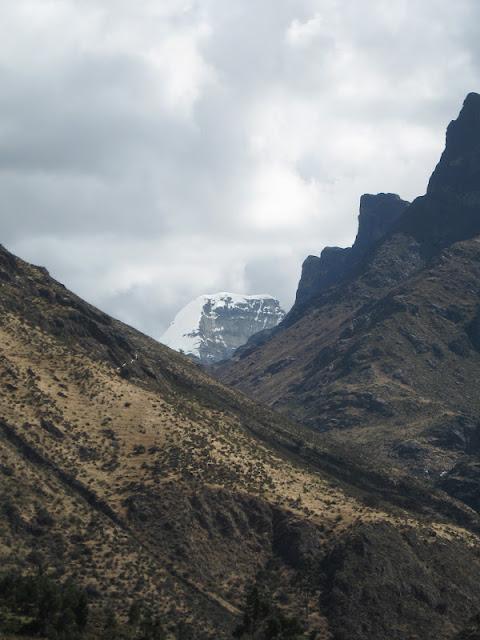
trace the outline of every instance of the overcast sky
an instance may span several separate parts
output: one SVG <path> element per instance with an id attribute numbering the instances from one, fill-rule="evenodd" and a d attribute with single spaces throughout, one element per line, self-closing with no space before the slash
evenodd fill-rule
<path id="1" fill-rule="evenodd" d="M 199 294 L 221 291 L 275 294 L 287 308 L 293 300 L 303 258 L 331 244 L 348 245 L 355 238 L 359 196 L 364 192 L 394 191 L 409 200 L 422 193 L 442 150 L 446 124 L 456 116 L 468 91 L 480 91 L 480 2 L 472 0 L 0 0 L 0 242 L 22 258 L 46 266 L 55 278 L 104 310 L 158 338 L 179 308 Z"/>

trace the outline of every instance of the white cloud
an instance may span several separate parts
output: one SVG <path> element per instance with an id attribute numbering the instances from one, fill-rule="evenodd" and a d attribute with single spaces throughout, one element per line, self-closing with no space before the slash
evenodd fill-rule
<path id="1" fill-rule="evenodd" d="M 268 163 L 264 167 L 259 166 L 252 186 L 251 203 L 247 210 L 246 222 L 251 228 L 270 232 L 275 235 L 280 231 L 304 227 L 308 219 L 318 214 L 320 210 L 320 202 L 318 184 L 313 180 L 303 180 L 292 167 L 280 164 Z"/>
<path id="2" fill-rule="evenodd" d="M 286 34 L 287 43 L 294 46 L 306 47 L 319 35 L 326 26 L 321 14 L 317 13 L 312 17 L 303 22 L 297 19 L 292 20 Z"/>
<path id="3" fill-rule="evenodd" d="M 0 206 L 3 243 L 26 258 L 46 265 L 52 273 L 92 302 L 158 336 L 179 307 L 201 293 L 232 289 L 249 293 L 271 290 L 286 306 L 292 301 L 303 258 L 328 244 L 349 243 L 354 237 L 359 196 L 364 192 L 393 191 L 408 199 L 422 193 L 443 146 L 445 126 L 457 113 L 466 92 L 479 89 L 480 48 L 475 27 L 480 16 L 480 6 L 473 0 L 455 2 L 400 0 L 277 0 L 230 2 L 223 0 L 3 0 L 0 28 Z"/>
<path id="4" fill-rule="evenodd" d="M 207 64 L 199 51 L 200 43 L 210 36 L 211 30 L 205 22 L 196 26 L 168 36 L 158 44 L 147 49 L 144 54 L 146 62 L 152 67 L 152 82 L 157 85 L 164 97 L 165 103 L 172 112 L 191 117 L 193 108 L 196 102 L 207 89 L 209 85 L 215 82 L 215 70 Z"/>

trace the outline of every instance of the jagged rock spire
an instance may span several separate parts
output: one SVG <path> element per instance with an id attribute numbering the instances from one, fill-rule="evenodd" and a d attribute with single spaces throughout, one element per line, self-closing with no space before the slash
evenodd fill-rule
<path id="1" fill-rule="evenodd" d="M 296 303 L 301 304 L 337 282 L 351 271 L 368 250 L 390 230 L 410 203 L 403 200 L 396 194 L 388 193 L 380 193 L 375 195 L 365 194 L 361 197 L 358 232 L 353 246 L 348 248 L 330 247 L 324 248 L 320 256 L 309 256 L 305 261 L 302 268 L 302 274 L 297 293 Z"/>
<path id="2" fill-rule="evenodd" d="M 465 100 L 463 106 L 457 119 L 452 121 L 447 128 L 445 149 L 437 166 L 430 179 L 427 194 L 432 195 L 453 195 L 473 204 L 480 202 L 480 95 L 476 93 L 469 93 Z"/>

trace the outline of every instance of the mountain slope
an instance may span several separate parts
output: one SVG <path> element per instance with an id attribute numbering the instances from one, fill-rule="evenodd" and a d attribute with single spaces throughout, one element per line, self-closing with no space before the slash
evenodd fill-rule
<path id="1" fill-rule="evenodd" d="M 458 119 L 448 126 L 446 148 L 430 182 L 426 196 L 416 199 L 396 221 L 389 233 L 368 251 L 349 276 L 307 300 L 307 304 L 296 304 L 270 339 L 239 352 L 219 373 L 221 379 L 324 434 L 324 442 L 335 448 L 340 446 L 366 457 L 366 466 L 389 465 L 436 483 L 478 510 L 479 475 L 478 470 L 480 405 L 477 390 L 480 367 L 479 319 L 480 315 L 479 279 L 480 251 L 480 95 L 468 95 Z"/>
<path id="2" fill-rule="evenodd" d="M 4 569 L 15 568 L 27 572 L 39 567 L 61 581 L 71 576 L 89 592 L 93 608 L 92 633 L 100 638 L 104 608 L 113 607 L 121 617 L 134 600 L 141 600 L 163 620 L 170 638 L 229 638 L 240 620 L 246 592 L 256 583 L 281 612 L 298 617 L 311 637 L 383 638 L 396 604 L 386 599 L 377 602 L 387 583 L 399 590 L 406 610 L 396 613 L 389 637 L 448 638 L 463 628 L 480 605 L 478 543 L 479 520 L 471 510 L 418 482 L 408 483 L 378 471 L 367 473 L 350 461 L 333 457 L 308 431 L 285 420 L 214 381 L 189 360 L 91 307 L 49 277 L 45 270 L 26 263 L 0 249 L 0 505 L 4 516 L 0 523 L 0 556 Z M 398 562 L 389 565 L 388 553 L 376 553 L 359 564 L 356 537 L 398 547 Z M 431 553 L 428 583 L 418 571 L 425 544 Z M 356 614 L 357 587 L 364 583 L 366 619 Z M 389 578 L 370 580 L 375 566 Z M 372 611 L 380 612 L 385 620 L 381 626 Z M 416 594 L 423 590 L 426 595 L 419 605 Z M 412 572 L 403 573 L 406 561 Z"/>

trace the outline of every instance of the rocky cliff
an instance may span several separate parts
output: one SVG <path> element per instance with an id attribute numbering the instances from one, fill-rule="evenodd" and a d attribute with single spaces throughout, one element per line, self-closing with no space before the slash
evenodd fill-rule
<path id="1" fill-rule="evenodd" d="M 363 465 L 395 467 L 408 475 L 426 478 L 475 510 L 479 511 L 480 476 L 478 472 L 478 427 L 480 411 L 477 383 L 480 376 L 480 237 L 480 95 L 469 94 L 457 119 L 448 126 L 445 150 L 431 178 L 426 195 L 416 199 L 393 224 L 390 230 L 365 253 L 359 265 L 339 282 L 319 292 L 306 306 L 296 308 L 268 340 L 239 354 L 219 372 L 224 380 L 324 434 L 332 449 L 361 457 Z"/>
<path id="2" fill-rule="evenodd" d="M 423 255 L 431 257 L 454 242 L 471 238 L 480 234 L 480 94 L 470 93 L 466 98 L 458 118 L 450 123 L 447 129 L 445 149 L 430 179 L 426 195 L 415 200 L 399 222 L 397 230 L 407 234 L 420 243 Z"/>
<path id="3" fill-rule="evenodd" d="M 212 364 L 229 358 L 237 348 L 245 344 L 252 335 L 276 327 L 285 315 L 277 299 L 267 295 L 242 295 L 223 292 L 198 297 L 181 310 L 162 337 L 161 342 L 174 349 L 196 358 L 203 364 Z"/>
<path id="4" fill-rule="evenodd" d="M 354 244 L 350 248 L 328 247 L 324 248 L 320 256 L 308 256 L 302 267 L 302 273 L 296 296 L 296 306 L 302 307 L 311 299 L 329 287 L 339 282 L 355 269 L 370 248 L 374 246 L 393 226 L 408 206 L 409 202 L 402 200 L 397 194 L 380 193 L 376 195 L 365 194 L 361 197 L 358 227 L 358 232 Z M 292 315 L 296 315 L 297 311 L 294 307 Z"/>

